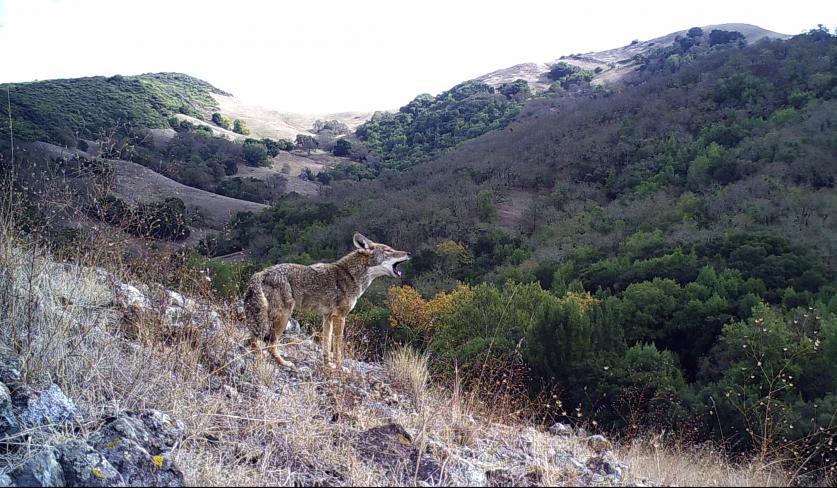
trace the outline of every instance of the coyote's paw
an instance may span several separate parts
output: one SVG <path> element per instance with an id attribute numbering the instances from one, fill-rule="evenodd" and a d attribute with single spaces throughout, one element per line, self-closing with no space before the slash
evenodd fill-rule
<path id="1" fill-rule="evenodd" d="M 293 362 L 285 360 L 282 365 L 284 367 L 290 369 L 296 369 L 296 365 Z"/>

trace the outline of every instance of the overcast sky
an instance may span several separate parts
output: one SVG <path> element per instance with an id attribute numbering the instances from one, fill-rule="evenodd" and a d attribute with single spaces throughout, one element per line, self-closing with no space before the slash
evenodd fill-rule
<path id="1" fill-rule="evenodd" d="M 403 106 L 419 93 L 438 93 L 460 82 L 497 69 L 528 61 L 546 62 L 565 54 L 602 50 L 622 46 L 634 39 L 648 39 L 693 26 L 734 22 L 752 23 L 781 33 L 796 34 L 824 22 L 832 29 L 837 25 L 837 1 L 812 0 L 743 2 L 734 0 L 602 1 L 545 1 L 505 0 L 500 2 L 452 0 L 306 1 L 64 0 L 0 0 L 0 82 L 167 71 L 183 72 L 203 79 L 247 101 L 286 111 L 311 112 L 387 109 Z"/>

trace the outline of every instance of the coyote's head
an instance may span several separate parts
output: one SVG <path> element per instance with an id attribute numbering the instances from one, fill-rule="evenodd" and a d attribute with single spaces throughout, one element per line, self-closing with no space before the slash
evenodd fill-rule
<path id="1" fill-rule="evenodd" d="M 410 254 L 407 252 L 396 250 L 384 244 L 374 242 L 359 233 L 354 233 L 353 240 L 355 245 L 361 253 L 366 254 L 369 258 L 368 264 L 370 273 L 374 276 L 384 276 L 399 277 L 402 273 L 397 268 L 399 264 L 410 259 Z"/>

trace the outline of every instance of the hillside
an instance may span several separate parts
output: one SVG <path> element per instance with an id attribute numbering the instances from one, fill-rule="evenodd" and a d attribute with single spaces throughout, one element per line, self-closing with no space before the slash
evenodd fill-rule
<path id="1" fill-rule="evenodd" d="M 494 71 L 474 79 L 496 87 L 521 79 L 528 82 L 533 91 L 545 91 L 553 82 L 548 75 L 551 66 L 557 63 L 566 63 L 594 73 L 593 83 L 612 83 L 641 66 L 641 58 L 653 55 L 654 51 L 671 46 L 679 39 L 688 38 L 689 30 L 683 30 L 648 40 L 635 42 L 622 47 L 602 51 L 565 55 L 551 61 L 540 63 L 525 63 Z M 707 34 L 714 30 L 733 31 L 741 33 L 749 44 L 755 43 L 765 39 L 784 39 L 790 37 L 749 24 L 719 24 L 703 26 L 702 31 Z"/>
<path id="2" fill-rule="evenodd" d="M 39 252 L 34 260 L 29 257 L 32 244 L 2 231 L 0 242 L 0 310 L 0 385 L 0 481 L 15 486 L 124 486 L 268 485 L 335 486 L 417 485 L 422 486 L 554 486 L 558 484 L 605 486 L 687 485 L 702 482 L 710 485 L 784 483 L 783 477 L 759 466 L 736 466 L 723 463 L 707 451 L 685 451 L 675 446 L 659 446 L 660 438 L 622 446 L 569 425 L 557 424 L 550 429 L 536 428 L 497 405 L 483 406 L 454 386 L 453 392 L 428 384 L 427 359 L 408 350 L 393 353 L 382 365 L 349 359 L 343 374 L 320 368 L 321 350 L 311 338 L 297 330 L 287 333 L 284 349 L 299 367 L 288 371 L 245 351 L 242 327 L 229 309 L 200 292 L 200 280 L 188 285 L 192 295 L 145 282 L 119 268 L 100 253 L 75 256 L 97 267 L 61 262 Z M 26 303 L 37 295 L 35 310 Z"/>
<path id="3" fill-rule="evenodd" d="M 179 112 L 204 117 L 218 106 L 211 94 L 228 95 L 202 80 L 178 73 L 157 73 L 132 76 L 95 77 L 8 84 L 0 85 L 0 90 L 9 92 L 15 137 L 23 141 L 42 141 L 74 146 L 77 138 L 97 139 L 133 129 L 168 127 L 167 117 Z M 0 113 L 5 121 L 9 119 L 8 104 L 3 104 Z M 9 124 L 4 124 L 0 131 L 6 139 L 9 135 Z"/>
<path id="4" fill-rule="evenodd" d="M 364 116 L 320 121 L 307 130 L 286 114 L 249 107 L 201 85 L 183 94 L 146 87 L 136 93 L 136 127 L 110 138 L 72 135 L 71 150 L 44 143 L 22 144 L 0 159 L 4 192 L 0 196 L 0 339 L 0 381 L 12 386 L 7 401 L 0 386 L 0 418 L 31 419 L 39 400 L 58 399 L 61 418 L 30 422 L 21 435 L 28 444 L 0 450 L 17 479 L 39 469 L 35 457 L 74 476 L 78 448 L 104 472 L 128 476 L 103 439 L 119 421 L 160 434 L 160 442 L 143 440 L 150 473 L 198 484 L 595 484 L 829 484 L 837 471 L 837 196 L 837 35 L 822 27 L 788 38 L 744 24 L 695 28 L 617 49 L 561 58 L 539 75 L 545 65 L 527 64 L 459 84 L 438 95 L 422 94 L 394 113 L 378 112 L 350 131 Z M 289 333 L 283 349 L 301 368 L 279 371 L 242 347 L 240 299 L 252 272 L 282 261 L 307 264 L 340 258 L 355 230 L 413 255 L 399 279 L 382 278 L 368 288 L 347 321 L 351 358 L 343 376 L 316 367 L 322 352 L 306 331 L 316 332 L 319 317 L 297 313 L 303 333 Z M 53 113 L 53 105 L 31 117 L 22 108 L 19 116 L 30 134 L 50 139 L 56 127 L 86 130 L 87 121 Z M 196 109 L 225 112 L 250 117 L 255 133 L 231 135 Z M 194 100 L 176 114 L 145 99 Z M 191 230 L 200 223 L 217 229 L 193 248 Z M 259 137 L 299 130 L 296 142 Z M 100 128 L 114 122 L 122 109 L 115 112 L 90 123 Z M 2 376 L 4 363 L 24 373 L 9 380 Z M 118 79 L 118 90 L 144 83 Z M 173 127 L 150 125 L 155 113 Z"/>
<path id="5" fill-rule="evenodd" d="M 232 119 L 243 119 L 251 129 L 254 136 L 260 138 L 285 139 L 293 139 L 299 134 L 312 135 L 311 130 L 316 120 L 337 120 L 345 124 L 352 130 L 370 118 L 372 114 L 359 112 L 316 114 L 307 114 L 284 112 L 246 103 L 232 96 L 217 94 L 213 95 L 221 113 L 228 116 Z"/>
<path id="6" fill-rule="evenodd" d="M 608 92 L 585 89 L 570 97 L 564 92 L 528 100 L 502 130 L 488 131 L 398 171 L 386 170 L 371 180 L 331 182 L 317 204 L 290 199 L 261 214 L 240 216 L 217 248 L 223 253 L 246 249 L 258 260 L 307 262 L 334 258 L 342 238 L 356 229 L 365 229 L 377 239 L 415 253 L 401 287 L 371 289 L 358 310 L 358 320 L 382 342 L 408 343 L 429 353 L 439 375 L 458 375 L 471 385 L 502 379 L 510 369 L 529 392 L 555 393 L 568 407 L 553 418 L 573 418 L 573 407 L 615 433 L 689 427 L 692 439 L 723 443 L 731 452 L 781 452 L 819 473 L 833 465 L 812 460 L 835 439 L 835 363 L 831 355 L 837 342 L 837 228 L 831 216 L 837 208 L 834 127 L 837 36 L 816 30 L 787 40 L 765 40 L 755 45 L 727 43 L 699 52 L 681 44 L 658 51 Z M 767 416 L 772 435 L 755 435 L 748 425 Z M 782 367 L 793 369 L 794 384 L 771 394 L 770 384 L 789 382 Z M 424 147 L 407 141 L 403 153 Z"/>

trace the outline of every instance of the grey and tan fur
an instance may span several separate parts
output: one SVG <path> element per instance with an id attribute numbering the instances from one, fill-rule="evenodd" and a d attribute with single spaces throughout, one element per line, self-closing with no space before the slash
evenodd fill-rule
<path id="1" fill-rule="evenodd" d="M 396 277 L 402 275 L 396 265 L 409 259 L 409 253 L 393 249 L 386 245 L 374 242 L 356 232 L 352 238 L 357 249 L 333 263 L 319 263 L 308 266 L 287 263 L 275 265 L 252 275 L 244 299 L 246 320 L 252 334 L 251 347 L 258 348 L 261 340 L 267 341 L 267 349 L 280 365 L 293 368 L 292 363 L 283 359 L 278 350 L 278 343 L 294 310 L 298 309 L 323 314 L 322 347 L 325 366 L 331 366 L 332 345 L 338 366 L 343 366 L 343 334 L 346 317 L 358 300 L 375 278 L 383 276 Z"/>

